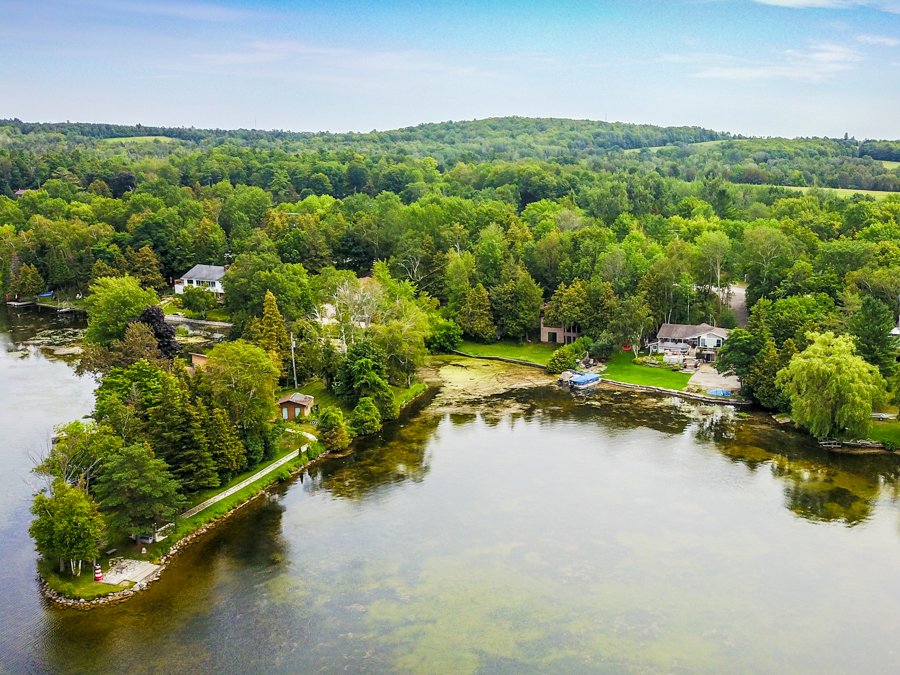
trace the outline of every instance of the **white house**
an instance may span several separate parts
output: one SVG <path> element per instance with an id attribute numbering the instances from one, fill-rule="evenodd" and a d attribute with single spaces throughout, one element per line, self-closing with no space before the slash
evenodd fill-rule
<path id="1" fill-rule="evenodd" d="M 225 266 L 207 265 L 197 264 L 179 278 L 175 280 L 175 290 L 176 294 L 184 293 L 184 289 L 193 287 L 198 288 L 215 293 L 218 298 L 222 298 L 224 291 L 222 280 L 226 270 Z"/>

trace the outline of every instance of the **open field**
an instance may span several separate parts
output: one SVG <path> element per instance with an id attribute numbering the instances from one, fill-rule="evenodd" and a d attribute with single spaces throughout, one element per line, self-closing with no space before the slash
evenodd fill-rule
<path id="1" fill-rule="evenodd" d="M 882 165 L 886 168 L 891 170 L 895 170 L 900 168 L 900 161 L 881 160 Z"/>
<path id="2" fill-rule="evenodd" d="M 722 140 L 717 140 L 686 144 L 692 148 L 702 148 L 711 147 L 726 142 L 724 139 Z M 662 148 L 669 147 L 673 147 L 670 145 L 665 146 L 654 146 L 643 148 L 633 148 L 624 150 L 624 154 L 635 154 L 640 152 L 643 150 L 647 150 L 651 152 L 655 152 Z"/>
<path id="3" fill-rule="evenodd" d="M 560 345 L 554 345 L 537 342 L 533 342 L 521 344 L 517 342 L 503 341 L 490 344 L 483 344 L 464 340 L 459 347 L 459 351 L 476 356 L 492 356 L 529 361 L 543 365 L 547 364 L 553 353 Z"/>
<path id="4" fill-rule="evenodd" d="M 105 144 L 136 144 L 149 143 L 158 141 L 164 143 L 178 143 L 182 142 L 178 139 L 166 136 L 131 136 L 129 137 L 117 137 L 100 139 L 99 142 Z"/>
<path id="5" fill-rule="evenodd" d="M 879 200 L 893 194 L 900 194 L 900 192 L 881 191 L 843 188 L 816 188 L 792 186 L 773 186 L 783 188 L 789 190 L 801 192 L 805 193 L 812 189 L 820 189 L 826 191 L 835 193 L 841 197 L 850 197 L 855 194 L 859 194 L 872 196 Z"/>
<path id="6" fill-rule="evenodd" d="M 680 391 L 685 389 L 690 378 L 690 374 L 670 370 L 666 368 L 645 366 L 632 363 L 634 356 L 631 352 L 619 351 L 607 362 L 606 367 L 602 374 L 602 378 L 632 384 L 661 387 Z"/>

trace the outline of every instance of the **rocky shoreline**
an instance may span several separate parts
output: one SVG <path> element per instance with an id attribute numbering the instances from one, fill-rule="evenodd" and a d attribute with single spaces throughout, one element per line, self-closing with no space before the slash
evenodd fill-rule
<path id="1" fill-rule="evenodd" d="M 39 585 L 42 595 L 48 600 L 60 607 L 74 609 L 87 610 L 119 603 L 139 593 L 160 579 L 169 562 L 182 551 L 202 536 L 232 516 L 245 506 L 267 493 L 268 488 L 280 481 L 275 481 L 260 490 L 215 519 L 203 525 L 175 543 L 159 561 L 159 569 L 149 577 L 131 587 L 90 600 L 71 598 L 65 596 L 51 588 L 43 577 L 38 576 Z M 324 452 L 316 458 L 292 470 L 290 474 L 292 478 L 321 462 L 333 458 L 330 453 Z"/>

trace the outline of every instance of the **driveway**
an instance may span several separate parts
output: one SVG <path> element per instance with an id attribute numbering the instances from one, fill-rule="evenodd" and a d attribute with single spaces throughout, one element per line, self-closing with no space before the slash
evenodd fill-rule
<path id="1" fill-rule="evenodd" d="M 729 391 L 736 392 L 740 390 L 740 381 L 738 377 L 734 376 L 724 376 L 718 373 L 712 365 L 704 363 L 700 367 L 692 376 L 688 382 L 688 386 L 694 386 L 700 388 L 705 392 L 711 389 L 721 388 Z"/>

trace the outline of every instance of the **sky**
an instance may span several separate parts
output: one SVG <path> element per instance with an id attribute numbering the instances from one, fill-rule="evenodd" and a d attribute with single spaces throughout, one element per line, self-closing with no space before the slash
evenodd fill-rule
<path id="1" fill-rule="evenodd" d="M 696 125 L 723 131 L 764 136 L 854 136 L 858 138 L 900 138 L 900 0 L 582 0 L 456 0 L 256 1 L 0 0 L 0 118 L 226 128 L 288 129 L 298 131 L 361 131 L 392 129 L 421 123 L 512 115 L 588 119 L 668 125 Z"/>

